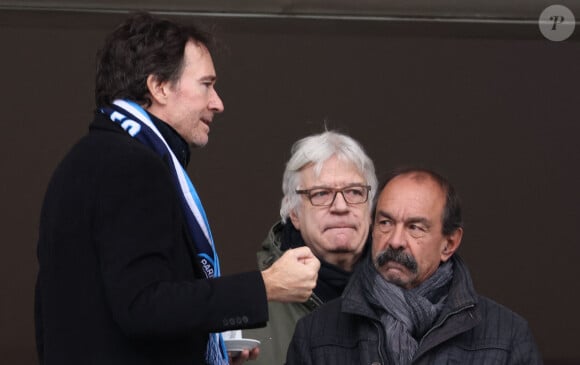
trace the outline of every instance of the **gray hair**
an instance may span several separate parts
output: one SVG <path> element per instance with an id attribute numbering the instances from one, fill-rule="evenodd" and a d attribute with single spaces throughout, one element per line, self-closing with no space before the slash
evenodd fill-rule
<path id="1" fill-rule="evenodd" d="M 376 193 L 378 184 L 373 162 L 366 154 L 361 145 L 354 139 L 346 135 L 331 131 L 325 131 L 325 132 L 303 138 L 294 143 L 291 149 L 291 157 L 287 163 L 283 178 L 282 189 L 284 195 L 281 202 L 280 215 L 283 223 L 288 218 L 290 214 L 300 203 L 300 197 L 295 191 L 300 186 L 300 171 L 309 165 L 313 164 L 316 177 L 320 174 L 324 163 L 333 156 L 337 156 L 340 160 L 353 163 L 365 179 L 367 184 L 371 186 L 369 194 L 369 201 L 372 202 Z M 373 204 L 369 204 L 369 214 L 372 205 Z"/>

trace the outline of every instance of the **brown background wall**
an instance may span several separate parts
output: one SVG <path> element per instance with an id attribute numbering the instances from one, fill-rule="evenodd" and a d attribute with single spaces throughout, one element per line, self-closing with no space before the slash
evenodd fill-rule
<path id="1" fill-rule="evenodd" d="M 255 253 L 268 229 L 278 216 L 282 172 L 292 142 L 308 134 L 322 131 L 324 126 L 348 133 L 360 141 L 374 160 L 380 177 L 395 166 L 416 164 L 440 170 L 454 182 L 465 203 L 466 234 L 460 252 L 468 263 L 478 290 L 515 310 L 528 319 L 546 360 L 579 362 L 580 304 L 577 279 L 580 275 L 577 226 L 580 219 L 580 153 L 578 116 L 580 68 L 580 45 L 577 36 L 566 42 L 555 43 L 542 38 L 535 25 L 461 24 L 420 21 L 410 22 L 181 16 L 184 21 L 198 20 L 214 25 L 225 47 L 215 58 L 219 78 L 218 87 L 227 111 L 216 118 L 207 148 L 194 151 L 189 172 L 204 201 L 218 245 L 225 274 L 255 268 Z M 0 333 L 0 363 L 8 365 L 34 364 L 33 291 L 37 265 L 35 255 L 39 209 L 46 184 L 56 164 L 77 138 L 85 132 L 93 110 L 94 55 L 104 36 L 122 17 L 117 14 L 2 10 L 0 14 L 2 141 L 0 145 L 1 178 Z"/>

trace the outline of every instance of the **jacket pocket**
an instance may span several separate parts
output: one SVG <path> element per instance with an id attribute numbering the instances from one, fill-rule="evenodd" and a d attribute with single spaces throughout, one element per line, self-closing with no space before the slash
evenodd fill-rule
<path id="1" fill-rule="evenodd" d="M 442 356 L 437 357 L 447 357 L 447 361 L 441 363 L 454 364 L 487 365 L 504 364 L 508 363 L 509 351 L 509 344 L 503 342 L 495 339 L 483 339 L 470 342 L 458 342 L 449 345 L 439 351 Z"/>

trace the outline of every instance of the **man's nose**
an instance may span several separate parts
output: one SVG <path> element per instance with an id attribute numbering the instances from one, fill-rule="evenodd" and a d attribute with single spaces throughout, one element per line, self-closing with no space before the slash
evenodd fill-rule
<path id="1" fill-rule="evenodd" d="M 224 111 L 224 105 L 216 90 L 214 89 L 209 102 L 209 109 L 213 111 L 215 113 L 220 113 Z"/>
<path id="2" fill-rule="evenodd" d="M 341 191 L 337 191 L 335 194 L 334 200 L 331 205 L 331 210 L 336 210 L 343 211 L 347 209 L 348 209 L 348 204 L 345 199 L 343 194 Z"/>
<path id="3" fill-rule="evenodd" d="M 399 224 L 394 227 L 387 241 L 388 245 L 394 249 L 406 248 L 407 244 L 407 243 L 405 235 L 405 230 L 403 225 Z"/>

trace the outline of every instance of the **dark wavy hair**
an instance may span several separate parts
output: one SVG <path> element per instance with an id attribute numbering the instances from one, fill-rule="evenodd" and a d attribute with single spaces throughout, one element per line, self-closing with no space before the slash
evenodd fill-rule
<path id="1" fill-rule="evenodd" d="M 95 92 L 96 107 L 103 107 L 111 104 L 113 100 L 123 98 L 131 100 L 146 107 L 152 105 L 146 83 L 149 75 L 154 75 L 161 82 L 176 82 L 182 73 L 185 45 L 191 40 L 201 43 L 211 50 L 213 41 L 209 33 L 193 25 L 182 25 L 166 19 L 159 18 L 145 12 L 133 13 L 111 33 L 106 38 L 103 46 L 97 54 L 97 62 Z"/>
<path id="2" fill-rule="evenodd" d="M 374 201 L 373 208 L 373 222 L 379 195 L 390 181 L 399 176 L 406 175 L 416 175 L 420 180 L 423 176 L 430 178 L 440 186 L 446 194 L 446 200 L 442 220 L 442 233 L 446 236 L 452 233 L 459 228 L 463 227 L 462 211 L 460 198 L 452 184 L 445 178 L 441 175 L 431 170 L 422 168 L 412 167 L 406 167 L 392 171 L 381 184 Z"/>

